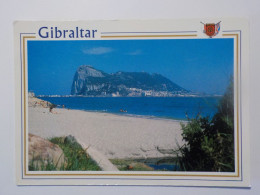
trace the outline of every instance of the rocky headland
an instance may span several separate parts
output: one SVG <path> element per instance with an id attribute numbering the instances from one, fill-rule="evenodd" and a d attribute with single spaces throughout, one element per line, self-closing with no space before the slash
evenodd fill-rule
<path id="1" fill-rule="evenodd" d="M 123 72 L 121 71 L 114 73 L 109 74 L 88 65 L 81 65 L 75 73 L 71 89 L 71 95 L 94 96 L 112 96 L 135 97 L 145 96 L 162 97 L 169 97 L 181 95 L 185 95 L 190 94 L 190 92 L 176 84 L 167 78 L 157 73 L 151 74 L 144 72 Z"/>

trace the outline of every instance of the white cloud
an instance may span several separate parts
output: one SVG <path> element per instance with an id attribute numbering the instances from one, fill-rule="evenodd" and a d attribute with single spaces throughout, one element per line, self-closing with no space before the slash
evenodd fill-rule
<path id="1" fill-rule="evenodd" d="M 141 55 L 142 53 L 143 52 L 139 49 L 137 50 L 136 50 L 132 52 L 127 53 L 127 55 Z"/>
<path id="2" fill-rule="evenodd" d="M 83 53 L 90 55 L 100 55 L 113 52 L 113 48 L 107 47 L 94 47 L 96 48 L 85 49 L 84 48 Z"/>

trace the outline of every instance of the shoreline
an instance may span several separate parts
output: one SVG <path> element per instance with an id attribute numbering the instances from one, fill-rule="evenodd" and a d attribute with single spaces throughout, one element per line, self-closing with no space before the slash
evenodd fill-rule
<path id="1" fill-rule="evenodd" d="M 189 119 L 185 118 L 180 118 L 169 116 L 171 115 L 165 116 L 147 115 L 138 114 L 125 112 L 113 111 L 109 111 L 105 109 L 103 110 L 87 110 L 83 108 L 70 108 L 65 106 L 67 105 L 58 104 L 54 104 L 57 106 L 56 109 L 61 109 L 76 110 L 88 112 L 95 113 L 105 113 L 112 114 L 120 116 L 126 116 L 139 118 L 143 118 L 159 120 L 174 120 L 172 121 L 187 123 Z M 40 100 L 48 102 L 51 104 L 53 104 L 53 103 L 51 101 L 47 100 L 39 99 L 43 97 L 34 97 Z M 93 98 L 91 97 L 74 96 L 72 97 L 62 97 L 65 98 L 72 98 L 76 97 L 76 98 L 80 97 L 85 98 Z M 173 98 L 171 97 L 148 97 L 151 98 Z M 59 97 L 53 97 L 45 96 L 48 98 L 61 98 Z M 108 98 L 106 97 L 92 97 L 95 98 Z M 122 98 L 133 98 L 131 97 L 119 97 Z M 108 97 L 111 98 L 115 98 L 113 97 Z M 138 96 L 137 98 L 139 98 Z M 179 96 L 178 98 L 180 98 Z M 66 107 L 63 107 L 64 106 Z"/>
<path id="2" fill-rule="evenodd" d="M 170 117 L 162 117 L 150 115 L 141 115 L 133 114 L 123 113 L 125 114 L 110 112 L 94 110 L 75 109 L 67 108 L 66 107 L 64 108 L 58 107 L 54 109 L 58 110 L 61 109 L 70 110 L 81 111 L 89 113 L 103 113 L 119 116 L 126 117 L 141 118 L 145 119 L 160 120 L 167 120 L 165 121 L 169 120 L 171 121 L 187 123 L 189 121 L 187 120 L 181 119 L 177 119 Z"/>
<path id="3" fill-rule="evenodd" d="M 58 110 L 60 109 L 71 110 L 80 111 L 92 113 L 104 113 L 119 116 L 127 117 L 140 118 L 156 120 L 168 120 L 183 123 L 187 123 L 188 121 L 189 120 L 179 119 L 178 119 L 171 117 L 162 116 L 146 115 L 131 114 L 125 113 L 119 113 L 103 111 L 96 110 L 92 110 L 76 109 L 64 107 L 63 109 L 62 105 L 56 105 L 59 106 L 54 109 Z M 34 97 L 41 101 L 47 102 L 47 104 L 52 104 L 54 103 L 38 98 L 40 97 Z M 72 96 L 75 97 L 82 97 L 80 96 Z"/>

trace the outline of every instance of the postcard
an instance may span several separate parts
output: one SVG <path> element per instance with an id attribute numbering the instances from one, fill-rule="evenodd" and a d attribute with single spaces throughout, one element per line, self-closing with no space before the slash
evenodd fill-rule
<path id="1" fill-rule="evenodd" d="M 14 23 L 16 103 L 16 169 L 17 185 L 136 185 L 159 186 L 203 186 L 250 187 L 250 172 L 248 105 L 248 70 L 249 66 L 248 23 L 243 19 L 216 18 L 218 19 L 99 21 L 19 21 Z"/>

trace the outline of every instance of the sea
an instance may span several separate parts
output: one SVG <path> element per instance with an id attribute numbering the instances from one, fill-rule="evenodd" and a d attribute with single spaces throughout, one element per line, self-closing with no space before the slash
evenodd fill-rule
<path id="1" fill-rule="evenodd" d="M 205 117 L 212 117 L 217 111 L 217 107 L 221 98 L 222 97 L 217 97 L 212 97 L 39 97 L 42 99 L 50 102 L 57 105 L 57 107 L 63 107 L 70 109 L 81 110 L 93 112 L 101 112 L 140 117 L 157 118 L 171 119 L 178 120 L 185 120 L 196 117 L 198 114 Z"/>

